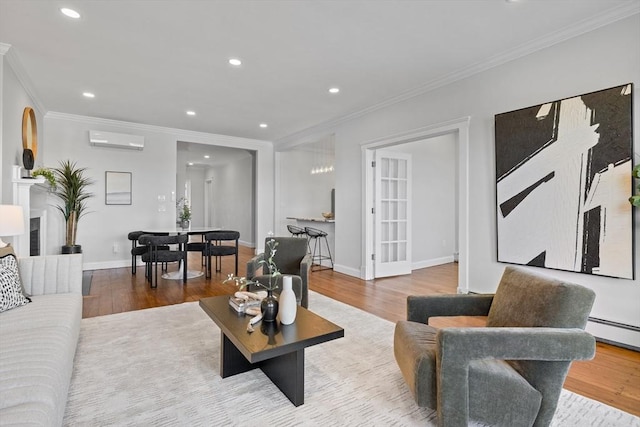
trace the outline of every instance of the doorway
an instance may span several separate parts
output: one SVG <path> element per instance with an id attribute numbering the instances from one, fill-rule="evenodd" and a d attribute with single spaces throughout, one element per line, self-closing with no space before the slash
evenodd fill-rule
<path id="1" fill-rule="evenodd" d="M 176 187 L 178 191 L 178 197 L 185 197 L 189 202 L 192 212 L 191 226 L 196 227 L 213 227 L 240 231 L 242 244 L 253 245 L 255 240 L 256 198 L 256 152 L 252 150 L 189 142 L 177 141 L 177 166 Z"/>
<path id="2" fill-rule="evenodd" d="M 365 241 L 363 247 L 363 266 L 362 279 L 371 280 L 376 276 L 374 256 L 376 248 L 375 217 L 372 211 L 375 200 L 375 194 L 373 170 L 370 166 L 374 159 L 376 150 L 383 149 L 395 149 L 400 145 L 432 138 L 444 135 L 453 135 L 456 146 L 456 180 L 458 197 L 456 201 L 457 219 L 457 256 L 459 264 L 459 278 L 458 291 L 462 293 L 468 292 L 468 161 L 468 130 L 470 117 L 462 118 L 378 139 L 362 144 L 363 174 L 363 187 L 365 196 L 363 202 L 363 234 Z"/>

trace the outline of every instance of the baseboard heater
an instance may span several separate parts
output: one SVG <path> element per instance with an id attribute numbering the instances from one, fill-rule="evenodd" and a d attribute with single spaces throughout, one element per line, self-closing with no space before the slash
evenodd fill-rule
<path id="1" fill-rule="evenodd" d="M 608 320 L 593 317 L 589 317 L 587 321 L 594 323 L 601 324 L 606 326 L 613 327 L 640 333 L 640 327 L 636 326 Z M 628 349 L 635 351 L 640 351 L 640 347 L 629 344 L 607 339 L 599 337 L 596 337 L 596 341 L 601 342 Z"/>

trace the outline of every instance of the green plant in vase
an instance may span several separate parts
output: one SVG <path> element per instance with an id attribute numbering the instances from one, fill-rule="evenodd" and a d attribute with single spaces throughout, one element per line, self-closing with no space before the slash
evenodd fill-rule
<path id="1" fill-rule="evenodd" d="M 275 262 L 274 257 L 277 252 L 278 243 L 275 239 L 271 238 L 266 243 L 269 249 L 269 258 L 260 260 L 259 264 L 266 266 L 267 270 L 269 271 L 267 284 L 259 280 L 250 280 L 243 277 L 239 277 L 229 274 L 227 279 L 222 283 L 235 282 L 236 286 L 241 290 L 250 285 L 253 285 L 264 288 L 267 292 L 267 296 L 262 300 L 261 309 L 264 322 L 271 322 L 275 321 L 279 308 L 279 304 L 277 298 L 273 296 L 273 291 L 278 288 L 277 279 L 281 274 Z"/>
<path id="2" fill-rule="evenodd" d="M 54 191 L 55 190 L 57 186 L 54 172 L 51 170 L 47 168 L 42 167 L 34 170 L 30 173 L 32 177 L 41 176 L 46 179 L 50 186 L 52 191 Z"/>
<path id="3" fill-rule="evenodd" d="M 180 220 L 181 226 L 184 228 L 188 228 L 190 219 L 191 219 L 192 215 L 188 201 L 186 198 L 182 198 L 177 202 L 178 212 L 178 216 Z"/>
<path id="4" fill-rule="evenodd" d="M 76 244 L 77 228 L 79 219 L 87 212 L 87 200 L 94 195 L 87 188 L 95 182 L 84 175 L 87 168 L 78 168 L 75 163 L 68 160 L 60 162 L 60 166 L 53 169 L 56 185 L 52 192 L 62 202 L 55 207 L 62 213 L 66 223 L 65 238 L 65 244 L 62 248 L 62 253 L 81 253 L 81 246 Z"/>
<path id="5" fill-rule="evenodd" d="M 638 195 L 632 196 L 629 198 L 629 202 L 634 206 L 636 207 L 640 207 L 640 194 Z M 632 177 L 636 179 L 640 179 L 640 164 L 634 167 L 632 173 Z M 638 193 L 640 193 L 640 184 L 638 184 L 637 189 Z"/>

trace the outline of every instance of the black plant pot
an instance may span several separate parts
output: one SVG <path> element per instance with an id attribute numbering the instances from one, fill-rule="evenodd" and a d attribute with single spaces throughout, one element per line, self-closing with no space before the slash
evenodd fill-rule
<path id="1" fill-rule="evenodd" d="M 61 254 L 71 254 L 82 253 L 81 245 L 73 245 L 69 246 L 67 245 L 63 245 L 61 249 Z"/>
<path id="2" fill-rule="evenodd" d="M 267 297 L 262 300 L 261 305 L 261 311 L 263 316 L 262 319 L 263 322 L 274 322 L 277 316 L 279 308 L 279 304 L 277 298 L 273 296 L 272 292 L 268 291 Z"/>

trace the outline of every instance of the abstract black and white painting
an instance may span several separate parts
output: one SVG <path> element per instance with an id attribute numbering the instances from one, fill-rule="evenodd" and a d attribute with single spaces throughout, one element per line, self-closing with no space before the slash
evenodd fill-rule
<path id="1" fill-rule="evenodd" d="M 605 276 L 634 279 L 632 205 L 627 201 L 632 193 L 631 173 L 632 169 L 632 83 L 621 86 L 495 115 L 495 137 L 498 255 L 498 262 L 535 266 Z"/>

